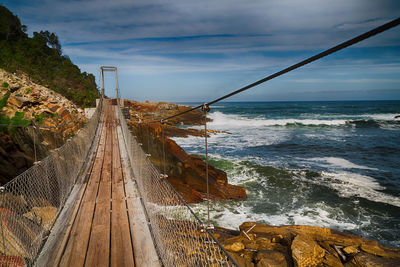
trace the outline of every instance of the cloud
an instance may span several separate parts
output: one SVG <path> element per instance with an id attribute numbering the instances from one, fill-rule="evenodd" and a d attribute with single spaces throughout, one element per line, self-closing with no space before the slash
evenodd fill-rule
<path id="1" fill-rule="evenodd" d="M 171 87 L 185 89 L 180 83 L 183 79 L 177 79 L 174 74 L 190 75 L 191 82 L 205 85 L 203 74 L 212 75 L 207 86 L 212 90 L 224 83 L 231 84 L 230 80 L 237 81 L 241 78 L 244 82 L 272 73 L 355 36 L 394 18 L 400 14 L 400 3 L 395 0 L 368 1 L 362 0 L 301 0 L 277 0 L 261 1 L 227 0 L 212 1 L 176 0 L 81 0 L 6 0 L 4 4 L 20 17 L 23 23 L 28 25 L 28 31 L 48 30 L 58 34 L 62 43 L 63 51 L 84 70 L 97 74 L 99 66 L 109 64 L 118 66 L 127 83 L 132 81 L 129 77 L 139 75 L 158 77 L 169 74 L 172 78 L 164 80 L 171 83 Z M 303 84 L 316 84 L 326 81 L 326 74 L 331 73 L 333 77 L 345 76 L 349 88 L 358 84 L 373 83 L 379 80 L 385 83 L 395 83 L 393 77 L 399 74 L 400 56 L 400 29 L 394 29 L 357 45 L 352 49 L 338 53 L 299 70 L 292 76 L 286 76 Z M 362 70 L 371 75 L 382 75 L 368 80 L 361 76 Z M 299 78 L 298 73 L 309 76 Z M 155 87 L 160 85 L 152 81 L 149 86 L 153 83 Z"/>

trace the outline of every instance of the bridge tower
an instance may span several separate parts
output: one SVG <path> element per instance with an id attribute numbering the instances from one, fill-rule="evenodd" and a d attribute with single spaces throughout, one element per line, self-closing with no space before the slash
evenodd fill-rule
<path id="1" fill-rule="evenodd" d="M 104 72 L 107 71 L 113 71 L 115 72 L 116 90 L 116 97 L 118 105 L 120 104 L 119 98 L 119 94 L 118 77 L 118 72 L 117 67 L 109 66 L 102 66 L 100 67 L 101 77 L 101 92 L 103 99 L 105 95 L 104 90 Z"/>

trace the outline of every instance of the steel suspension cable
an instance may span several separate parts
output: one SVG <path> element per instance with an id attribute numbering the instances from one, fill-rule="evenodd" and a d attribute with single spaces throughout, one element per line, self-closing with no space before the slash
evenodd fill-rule
<path id="1" fill-rule="evenodd" d="M 209 111 L 208 107 L 204 105 L 203 107 L 204 117 L 204 127 L 205 147 L 205 163 L 206 171 L 205 169 L 206 178 L 206 182 L 207 202 L 207 227 L 210 227 L 210 201 L 209 186 L 209 182 L 208 163 L 208 149 L 207 130 L 207 112 Z"/>
<path id="2" fill-rule="evenodd" d="M 342 43 L 324 51 L 318 54 L 308 58 L 296 64 L 290 66 L 282 70 L 268 76 L 255 82 L 232 92 L 205 104 L 209 106 L 247 90 L 291 71 L 336 52 L 350 46 L 369 38 L 373 36 L 386 31 L 399 25 L 400 23 L 400 17 L 387 23 L 377 27 L 367 32 Z M 205 105 L 203 104 L 197 106 L 187 110 L 174 115 L 172 115 L 162 119 L 164 121 L 180 116 L 184 114 L 203 107 Z M 159 121 L 158 119 L 154 121 Z"/>

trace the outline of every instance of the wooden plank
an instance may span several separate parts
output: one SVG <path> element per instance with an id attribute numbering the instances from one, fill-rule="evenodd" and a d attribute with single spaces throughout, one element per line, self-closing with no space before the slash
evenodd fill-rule
<path id="1" fill-rule="evenodd" d="M 113 149 L 115 157 L 113 157 L 113 165 L 112 188 L 112 219 L 111 242 L 111 266 L 134 266 L 134 262 L 131 238 L 128 217 L 126 209 L 125 194 L 123 186 L 123 176 L 121 168 L 121 162 L 119 150 L 118 137 L 115 126 L 113 130 L 114 135 L 113 142 Z"/>
<path id="2" fill-rule="evenodd" d="M 82 170 L 81 175 L 83 177 L 77 180 L 84 181 L 75 184 L 58 218 L 56 223 L 39 256 L 35 263 L 35 266 L 56 266 L 59 262 L 69 237 L 74 220 L 76 216 L 84 194 L 87 187 L 87 179 L 84 179 L 86 175 L 90 176 L 96 157 L 101 149 L 104 149 L 104 140 L 101 148 L 100 141 L 104 129 L 101 119 L 98 124 L 98 128 L 87 158 L 86 163 Z"/>
<path id="3" fill-rule="evenodd" d="M 123 173 L 125 190 L 127 201 L 128 213 L 130 220 L 131 236 L 133 244 L 134 254 L 134 259 L 137 266 L 153 266 L 157 267 L 162 265 L 161 264 L 154 245 L 147 222 L 143 207 L 138 194 L 136 186 L 133 180 L 133 173 L 130 167 L 128 156 L 126 149 L 121 127 L 119 125 L 117 129 L 119 139 L 122 168 Z"/>
<path id="4" fill-rule="evenodd" d="M 69 235 L 69 239 L 66 246 L 60 261 L 60 266 L 83 266 L 85 258 L 85 254 L 89 240 L 90 228 L 92 221 L 92 215 L 94 210 L 102 166 L 105 152 L 106 130 L 106 125 L 104 123 L 98 151 L 94 164 L 82 202 Z"/>
<path id="5" fill-rule="evenodd" d="M 110 123 L 111 118 L 108 116 L 107 121 L 107 139 L 102 172 L 94 215 L 92 225 L 89 243 L 86 255 L 85 266 L 109 266 L 110 235 L 110 217 L 111 205 L 110 201 L 111 197 L 111 173 L 112 151 L 112 126 Z M 107 110 L 108 115 L 111 113 L 109 107 Z"/>

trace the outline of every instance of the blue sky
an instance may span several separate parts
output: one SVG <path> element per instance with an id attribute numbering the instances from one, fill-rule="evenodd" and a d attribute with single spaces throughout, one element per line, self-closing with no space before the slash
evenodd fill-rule
<path id="1" fill-rule="evenodd" d="M 54 32 L 59 36 L 64 53 L 83 70 L 94 74 L 98 82 L 100 65 L 118 66 L 121 97 L 139 100 L 174 101 L 204 101 L 211 100 L 230 92 L 353 37 L 381 24 L 396 18 L 400 15 L 400 1 L 378 0 L 240 0 L 195 0 L 89 0 L 85 1 L 63 0 L 0 0 L 0 4 L 5 5 L 28 26 L 28 32 L 47 30 Z M 400 99 L 400 26 L 354 46 L 231 98 L 230 101 L 334 100 Z M 106 93 L 111 96 L 115 95 L 113 75 L 109 73 L 106 77 Z"/>

